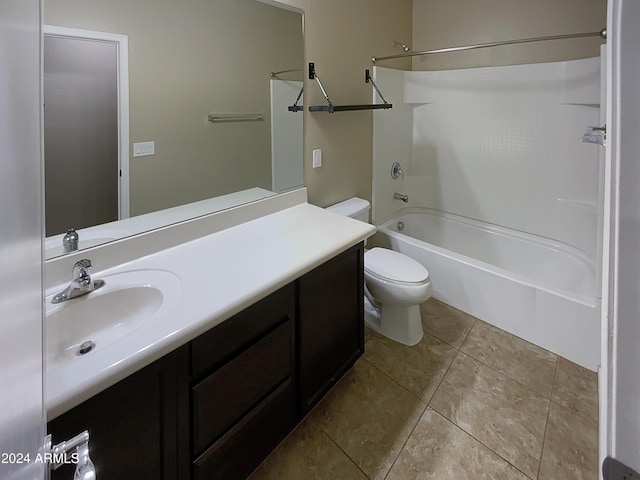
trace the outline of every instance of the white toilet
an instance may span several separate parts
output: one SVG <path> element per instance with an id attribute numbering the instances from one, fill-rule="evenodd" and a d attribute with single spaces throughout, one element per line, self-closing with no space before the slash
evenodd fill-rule
<path id="1" fill-rule="evenodd" d="M 427 269 L 415 260 L 403 254 L 388 249 L 376 247 L 366 251 L 364 257 L 365 293 L 365 322 L 373 329 L 385 336 L 406 345 L 415 345 L 422 339 L 423 333 L 419 305 L 432 296 L 432 285 Z M 359 220 L 368 222 L 370 206 L 368 201 L 355 197 L 327 208 L 327 210 Z"/>

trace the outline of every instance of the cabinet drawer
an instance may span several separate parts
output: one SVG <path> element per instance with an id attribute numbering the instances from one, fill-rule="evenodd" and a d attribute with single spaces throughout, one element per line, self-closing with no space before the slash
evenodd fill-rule
<path id="1" fill-rule="evenodd" d="M 269 454 L 294 426 L 295 422 L 294 406 L 295 400 L 291 379 L 287 380 L 262 402 L 252 410 L 236 425 L 198 458 L 194 463 L 194 480 L 208 480 L 215 479 L 236 480 L 245 479 Z"/>
<path id="2" fill-rule="evenodd" d="M 254 342 L 277 324 L 288 318 L 294 321 L 295 315 L 295 284 L 289 284 L 205 333 L 191 342 L 192 368 L 191 374 L 193 379 L 199 380 L 222 365 L 236 354 Z"/>
<path id="3" fill-rule="evenodd" d="M 194 453 L 198 453 L 222 434 L 271 392 L 281 382 L 292 375 L 293 367 L 292 332 L 293 325 L 290 320 L 286 320 L 263 338 L 195 386 L 192 391 Z"/>

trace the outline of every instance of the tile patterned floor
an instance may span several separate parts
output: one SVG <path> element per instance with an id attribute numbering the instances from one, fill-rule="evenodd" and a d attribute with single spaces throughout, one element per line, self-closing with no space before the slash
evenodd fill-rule
<path id="1" fill-rule="evenodd" d="M 596 374 L 440 302 L 432 299 L 421 306 L 425 336 L 417 346 L 406 347 L 367 330 L 365 354 L 337 385 L 251 476 L 250 480 L 416 480 L 430 479 L 553 480 L 596 480 L 598 476 L 598 411 Z"/>

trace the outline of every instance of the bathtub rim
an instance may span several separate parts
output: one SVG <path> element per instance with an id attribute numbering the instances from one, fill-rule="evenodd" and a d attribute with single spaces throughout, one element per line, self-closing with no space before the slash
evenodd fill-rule
<path id="1" fill-rule="evenodd" d="M 601 300 L 596 280 L 593 296 L 580 293 L 571 292 L 565 289 L 552 289 L 522 274 L 508 270 L 504 268 L 434 244 L 415 238 L 391 228 L 392 225 L 400 221 L 399 217 L 410 214 L 425 214 L 439 217 L 493 234 L 509 238 L 515 238 L 522 241 L 555 250 L 576 258 L 589 266 L 596 274 L 595 261 L 583 251 L 566 243 L 534 234 L 506 228 L 493 224 L 431 208 L 421 207 L 406 207 L 395 211 L 394 215 L 377 225 L 379 235 L 395 236 L 417 247 L 426 244 L 437 253 L 450 259 L 463 262 L 468 265 L 473 265 L 485 271 L 505 278 L 512 279 L 530 287 L 538 289 L 553 295 L 557 295 L 579 303 L 588 307 L 597 308 Z"/>

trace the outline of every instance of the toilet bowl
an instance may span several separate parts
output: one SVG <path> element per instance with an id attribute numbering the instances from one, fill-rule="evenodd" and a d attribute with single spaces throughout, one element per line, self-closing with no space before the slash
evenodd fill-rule
<path id="1" fill-rule="evenodd" d="M 375 247 L 365 252 L 364 259 L 365 293 L 365 322 L 376 331 L 385 336 L 406 345 L 415 345 L 423 338 L 423 331 L 419 305 L 432 296 L 432 284 L 427 269 L 414 259 L 389 249 Z M 330 211 L 363 221 L 368 221 L 370 205 L 366 200 L 355 197 L 327 208 Z"/>
<path id="2" fill-rule="evenodd" d="M 419 305 L 432 296 L 432 286 L 428 271 L 419 263 L 410 257 L 391 250 L 376 247 L 365 252 L 365 287 L 368 294 L 367 298 L 374 308 L 365 308 L 365 320 L 369 326 L 378 332 L 394 340 L 407 345 L 415 345 L 423 338 L 423 332 Z"/>

